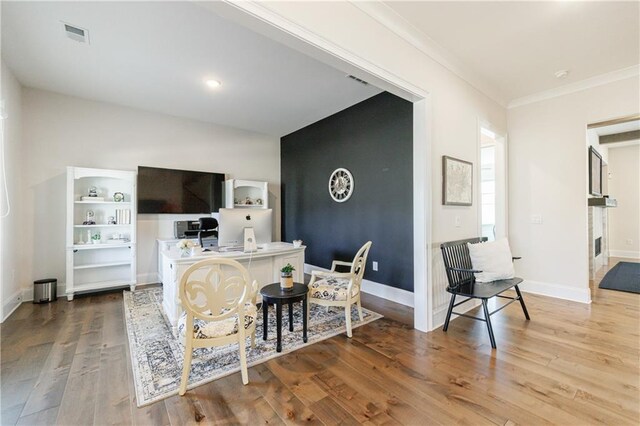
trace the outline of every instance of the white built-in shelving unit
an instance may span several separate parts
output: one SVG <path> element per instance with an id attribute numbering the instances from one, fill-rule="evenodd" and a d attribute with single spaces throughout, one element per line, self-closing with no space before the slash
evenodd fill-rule
<path id="1" fill-rule="evenodd" d="M 225 181 L 225 208 L 237 208 L 268 209 L 268 183 L 261 181 L 242 180 L 236 179 L 229 179 Z"/>
<path id="2" fill-rule="evenodd" d="M 134 291 L 136 282 L 136 172 L 126 171 L 73 167 L 67 167 L 67 180 L 66 287 L 67 298 L 71 301 L 76 293 L 128 286 Z M 97 200 L 86 200 L 92 186 L 97 189 Z M 85 224 L 89 210 L 93 211 L 95 224 Z M 124 195 L 124 201 L 114 201 L 114 195 L 118 192 Z M 117 224 L 109 224 L 109 216 L 117 220 Z M 100 239 L 88 238 L 100 234 Z"/>

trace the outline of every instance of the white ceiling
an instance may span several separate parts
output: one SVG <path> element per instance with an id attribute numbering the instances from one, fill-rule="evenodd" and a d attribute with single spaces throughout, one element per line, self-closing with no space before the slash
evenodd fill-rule
<path id="1" fill-rule="evenodd" d="M 355 83 L 338 70 L 216 15 L 212 9 L 187 2 L 2 2 L 2 56 L 21 82 L 27 86 L 255 131 L 276 136 L 287 134 L 361 101 L 381 91 L 375 87 Z M 424 38 L 426 42 L 453 59 L 450 63 L 462 68 L 469 81 L 502 103 L 640 64 L 640 2 L 593 2 L 571 1 L 539 2 L 424 2 L 389 1 L 378 4 Z M 88 46 L 71 41 L 63 34 L 61 21 L 89 29 L 91 42 Z M 223 85 L 216 91 L 207 90 L 203 82 L 207 77 L 222 81 Z M 562 68 L 571 71 L 567 78 L 559 80 L 553 74 Z"/>
<path id="2" fill-rule="evenodd" d="M 386 5 L 430 40 L 450 54 L 469 71 L 479 76 L 497 91 L 495 98 L 509 101 L 529 95 L 636 65 L 640 63 L 640 2 L 586 1 L 513 2 L 401 1 L 386 1 Z M 562 68 L 571 71 L 567 78 L 559 80 L 553 74 Z"/>
<path id="3" fill-rule="evenodd" d="M 2 57 L 23 85 L 70 95 L 205 121 L 277 136 L 283 136 L 379 93 L 376 87 L 363 85 L 345 77 L 344 73 L 238 25 L 222 19 L 210 10 L 193 3 L 172 2 L 2 2 Z M 64 34 L 61 21 L 89 30 L 90 45 L 84 45 L 68 39 Z M 206 77 L 222 81 L 222 86 L 213 92 L 203 84 Z"/>

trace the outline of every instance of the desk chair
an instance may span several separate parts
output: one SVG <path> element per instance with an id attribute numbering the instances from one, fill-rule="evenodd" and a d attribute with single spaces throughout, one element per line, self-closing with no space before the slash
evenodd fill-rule
<path id="1" fill-rule="evenodd" d="M 213 236 L 218 237 L 218 232 L 217 230 L 218 226 L 218 222 L 215 218 L 211 217 L 199 217 L 199 223 L 198 240 L 200 247 L 202 247 L 204 251 L 210 251 L 204 248 L 202 239 L 208 237 Z"/>

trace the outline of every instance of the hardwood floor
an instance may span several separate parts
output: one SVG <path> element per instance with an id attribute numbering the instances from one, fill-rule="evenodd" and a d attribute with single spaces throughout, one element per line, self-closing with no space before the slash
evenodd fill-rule
<path id="1" fill-rule="evenodd" d="M 189 391 L 185 397 L 174 397 L 137 409 L 124 327 L 122 297 L 120 293 L 99 294 L 45 305 L 24 304 L 1 326 L 2 424 L 152 424 L 156 425 L 264 423 L 368 424 L 553 424 L 576 425 L 603 423 L 620 425 L 640 423 L 639 333 L 640 295 L 597 289 L 597 279 L 593 284 L 593 304 L 589 305 L 525 294 L 532 321 L 526 322 L 518 305 L 513 304 L 493 317 L 498 349 L 492 351 L 484 324 L 464 318 L 453 320 L 447 334 L 439 330 L 426 334 L 411 329 L 412 310 L 371 296 L 364 297 L 364 305 L 388 316 L 355 330 L 353 339 L 340 335 L 249 369 L 250 383 L 243 387 L 238 373 Z"/>

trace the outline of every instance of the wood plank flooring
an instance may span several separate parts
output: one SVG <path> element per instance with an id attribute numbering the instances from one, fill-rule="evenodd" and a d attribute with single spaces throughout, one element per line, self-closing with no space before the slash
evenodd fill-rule
<path id="1" fill-rule="evenodd" d="M 594 424 L 636 425 L 640 423 L 640 295 L 600 289 L 596 285 L 606 271 L 602 270 L 592 285 L 593 303 L 589 305 L 525 294 L 532 321 L 526 322 L 518 305 L 514 303 L 493 317 L 498 349 L 492 351 L 484 324 L 461 317 L 451 322 L 448 334 L 438 330 L 427 334 L 412 330 L 412 310 L 371 296 L 363 298 L 364 305 L 388 316 L 355 330 L 352 340 L 341 335 L 249 369 L 250 383 L 243 387 L 238 373 L 189 391 L 185 397 L 174 397 L 137 409 L 124 325 L 121 293 L 100 294 L 44 305 L 23 304 L 1 327 L 1 424 L 125 425 L 248 424 L 382 424 L 470 424 L 474 425 L 553 424 L 575 425 Z"/>

